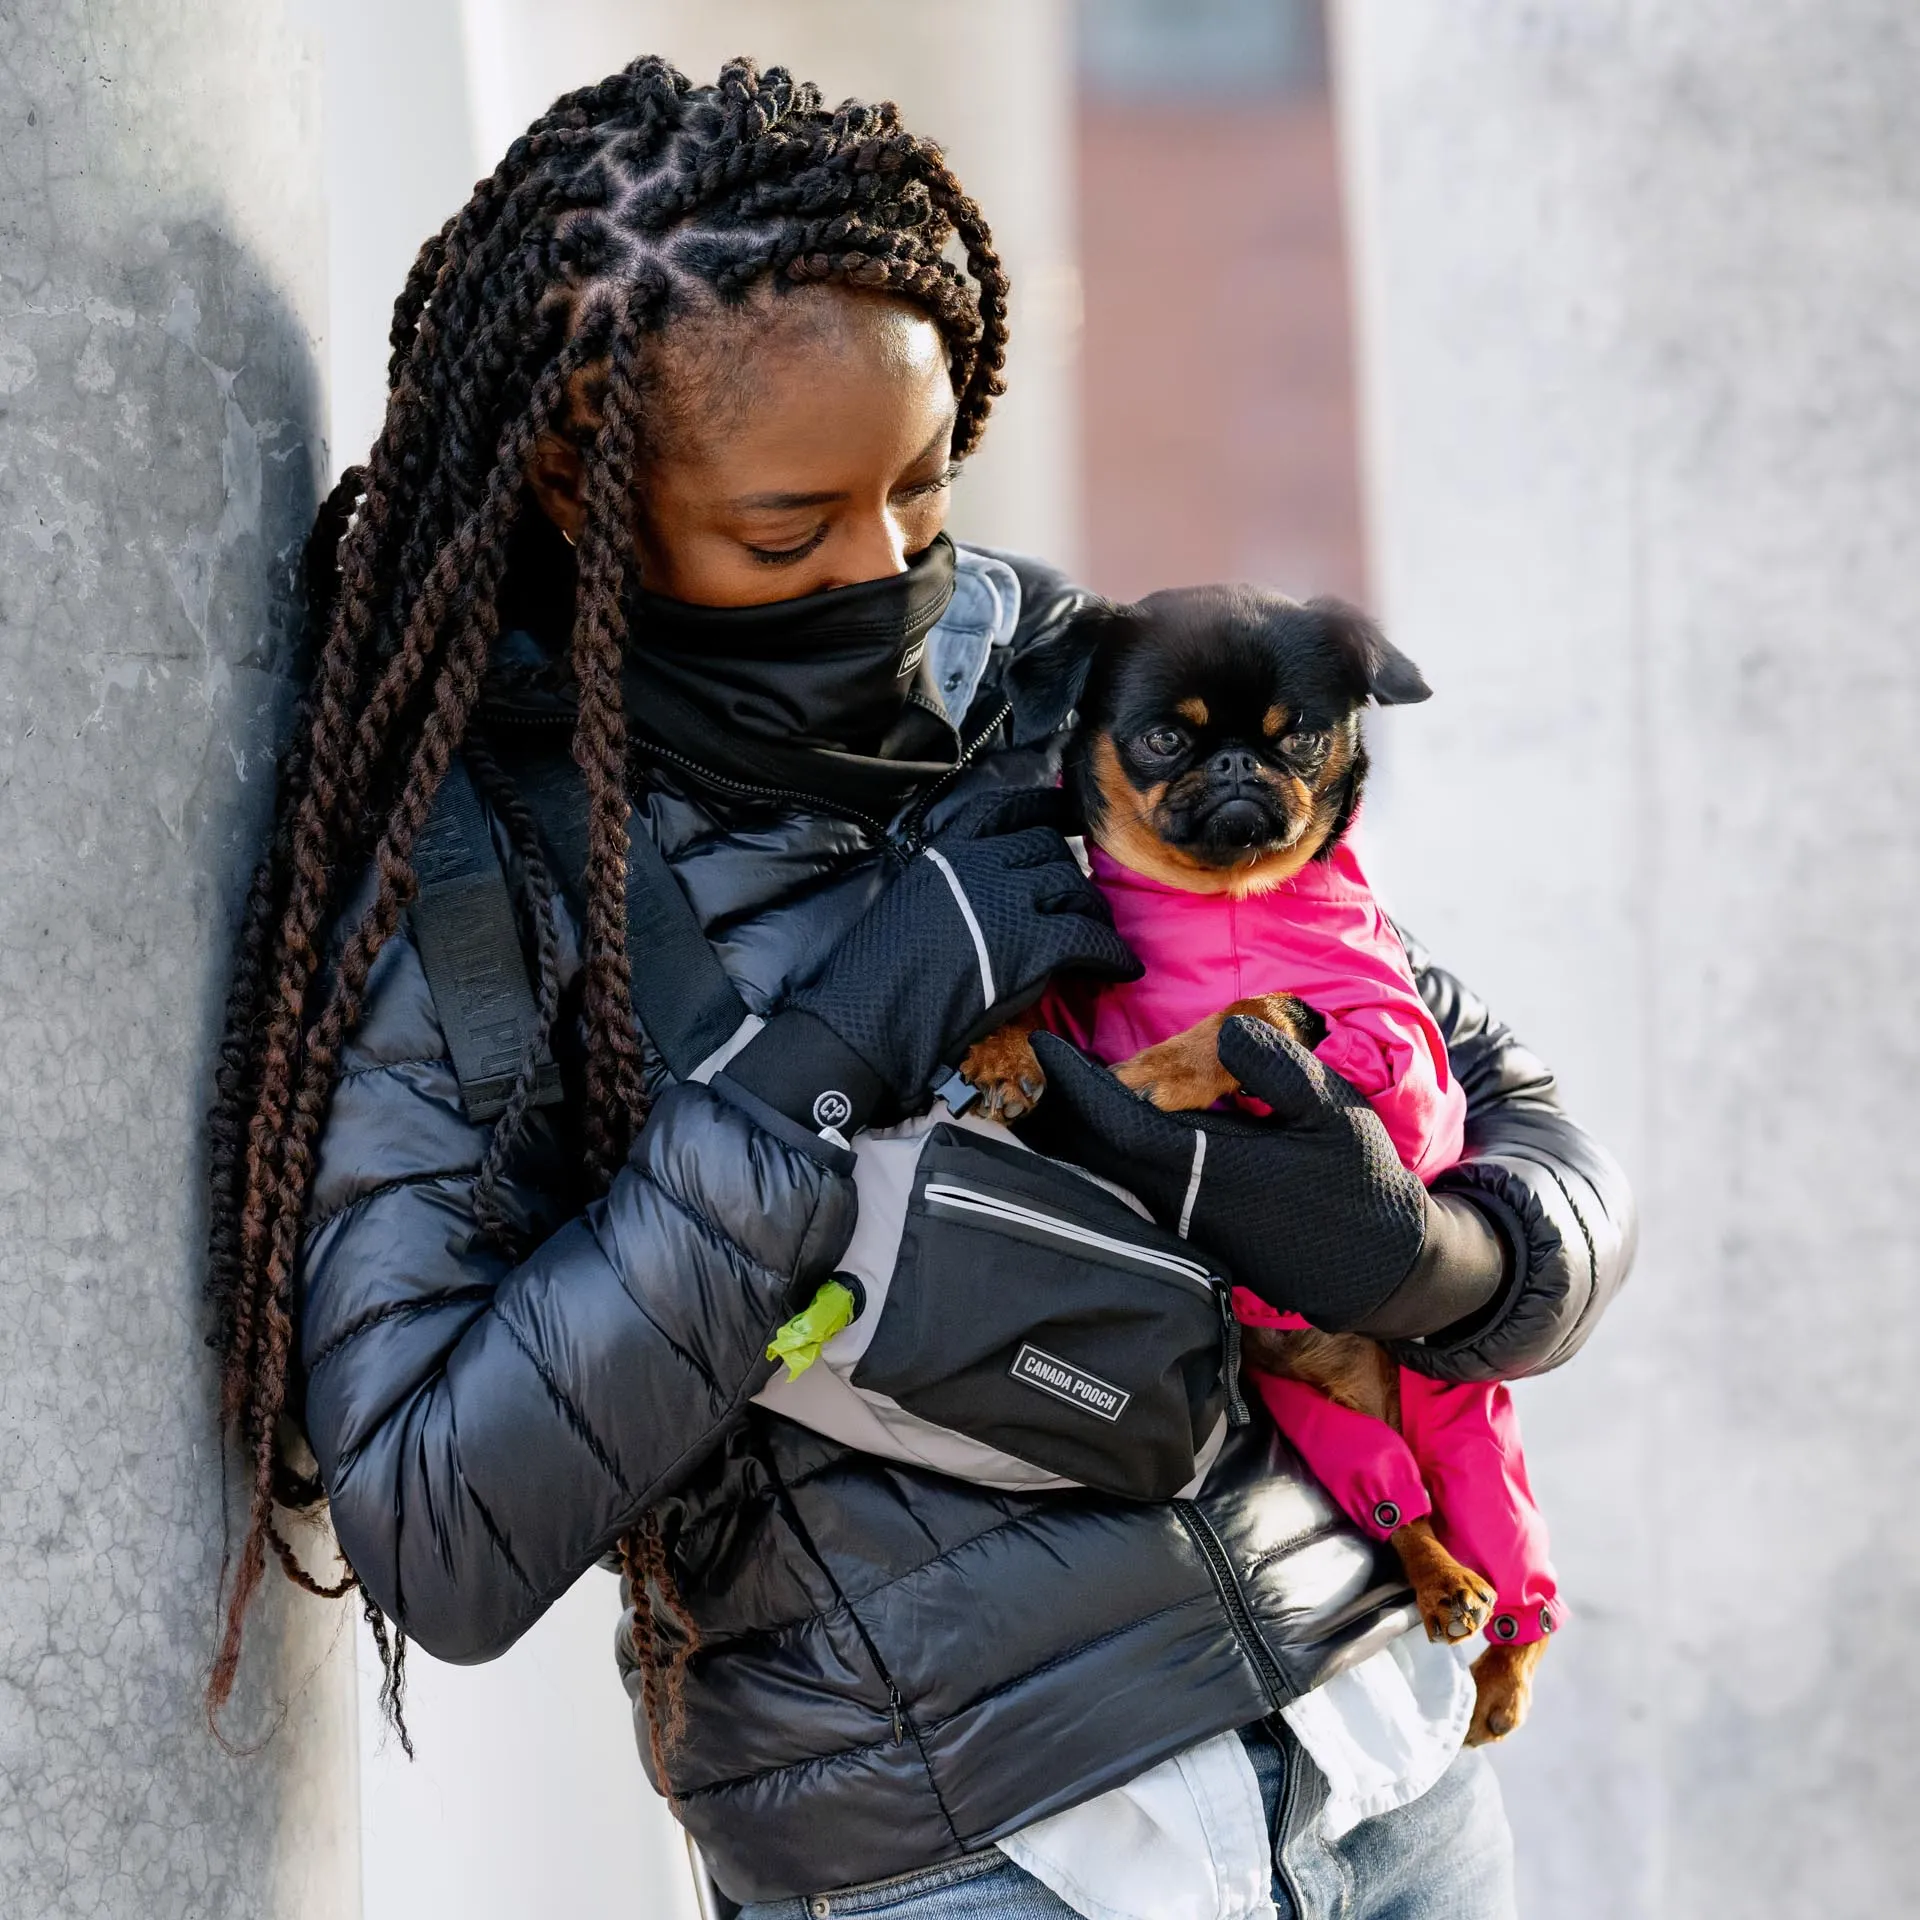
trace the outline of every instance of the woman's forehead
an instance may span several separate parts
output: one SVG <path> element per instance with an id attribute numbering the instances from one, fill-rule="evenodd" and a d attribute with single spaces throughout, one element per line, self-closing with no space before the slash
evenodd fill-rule
<path id="1" fill-rule="evenodd" d="M 811 288 L 775 300 L 759 314 L 731 313 L 711 321 L 706 315 L 663 337 L 656 369 L 657 458 L 709 470 L 761 470 L 768 459 L 824 465 L 863 455 L 913 460 L 952 416 L 955 405 L 944 342 L 931 319 L 901 301 L 834 288 Z"/>
<path id="2" fill-rule="evenodd" d="M 937 326 L 926 313 L 897 298 L 835 286 L 811 285 L 780 292 L 767 287 L 735 308 L 712 308 L 680 317 L 661 335 L 655 360 L 662 402 L 688 422 L 711 431 L 730 431 L 745 417 L 822 377 L 911 384 L 933 373 L 946 374 L 947 353 Z"/>

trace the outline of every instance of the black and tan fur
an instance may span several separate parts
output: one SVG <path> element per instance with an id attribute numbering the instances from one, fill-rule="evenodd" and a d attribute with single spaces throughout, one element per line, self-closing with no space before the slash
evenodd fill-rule
<path id="1" fill-rule="evenodd" d="M 1254 588 L 1208 587 L 1167 592 L 1097 614 L 1066 781 L 1089 840 L 1132 869 L 1181 890 L 1251 896 L 1278 886 L 1338 844 L 1361 798 L 1368 765 L 1360 717 L 1365 704 L 1417 703 L 1430 694 L 1418 670 L 1361 612 L 1333 599 L 1302 604 Z M 1269 1022 L 1309 1049 L 1325 1037 L 1324 1021 L 1295 996 L 1279 991 L 1242 999 L 1113 1068 L 1120 1080 L 1163 1111 L 1203 1110 L 1238 1089 L 1216 1050 L 1225 1019 L 1243 1014 Z M 1247 1363 L 1310 1384 L 1340 1404 L 1400 1427 L 1398 1367 L 1377 1343 L 1358 1335 L 1245 1329 Z M 1430 1639 L 1462 1641 L 1486 1625 L 1496 1598 L 1487 1581 L 1452 1557 L 1424 1518 L 1391 1534 Z M 960 1069 L 989 1112 L 1016 1119 L 1041 1098 L 1045 1081 L 1030 1043 L 1031 1014 L 976 1044 Z M 1474 1664 L 1477 1700 L 1469 1743 L 1499 1740 L 1523 1722 L 1543 1642 L 1488 1648 Z"/>

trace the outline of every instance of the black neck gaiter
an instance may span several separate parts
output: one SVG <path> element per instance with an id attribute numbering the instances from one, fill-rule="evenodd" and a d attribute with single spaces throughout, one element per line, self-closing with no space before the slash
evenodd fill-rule
<path id="1" fill-rule="evenodd" d="M 703 608 L 638 589 L 632 595 L 624 673 L 629 719 L 641 738 L 728 779 L 809 795 L 886 818 L 956 762 L 960 744 L 937 696 L 926 656 L 928 636 L 952 599 L 955 551 L 942 534 L 899 575 L 785 601 L 743 608 Z"/>

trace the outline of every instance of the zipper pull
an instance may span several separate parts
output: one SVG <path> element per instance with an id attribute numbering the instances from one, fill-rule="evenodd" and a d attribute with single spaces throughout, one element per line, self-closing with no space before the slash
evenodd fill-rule
<path id="1" fill-rule="evenodd" d="M 1220 1307 L 1223 1329 L 1223 1374 L 1227 1389 L 1228 1401 L 1227 1412 L 1230 1427 L 1237 1428 L 1249 1424 L 1250 1416 L 1241 1391 L 1241 1337 L 1240 1326 L 1232 1310 L 1231 1291 L 1226 1285 L 1216 1285 L 1216 1298 Z"/>
<path id="2" fill-rule="evenodd" d="M 904 1743 L 905 1737 L 901 1699 L 897 1687 L 891 1684 L 889 1688 L 893 1741 L 896 1745 Z"/>

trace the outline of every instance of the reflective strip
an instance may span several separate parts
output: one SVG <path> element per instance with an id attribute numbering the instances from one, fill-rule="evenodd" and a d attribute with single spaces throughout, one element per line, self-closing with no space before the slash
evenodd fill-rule
<path id="1" fill-rule="evenodd" d="M 998 998 L 989 954 L 983 933 L 959 878 L 949 863 L 937 849 L 928 846 L 924 853 L 943 875 L 954 897 L 973 942 L 982 984 L 984 1008 L 990 1009 L 996 1005 Z"/>
<path id="2" fill-rule="evenodd" d="M 748 1013 L 730 1037 L 702 1060 L 688 1075 L 689 1083 L 705 1085 L 730 1062 L 766 1024 L 762 1017 Z"/>
<path id="3" fill-rule="evenodd" d="M 1193 1212 L 1200 1189 L 1207 1146 L 1207 1134 L 1197 1127 L 1194 1136 L 1194 1149 L 1189 1181 L 1183 1203 L 1177 1230 L 1179 1238 L 1187 1239 Z"/>
<path id="4" fill-rule="evenodd" d="M 997 1195 L 944 1183 L 929 1182 L 923 1192 L 929 1204 L 956 1211 L 969 1212 L 1036 1230 L 1063 1241 L 1114 1254 L 1173 1273 L 1212 1291 L 1212 1275 L 1206 1267 L 1172 1254 L 1107 1235 Z"/>

